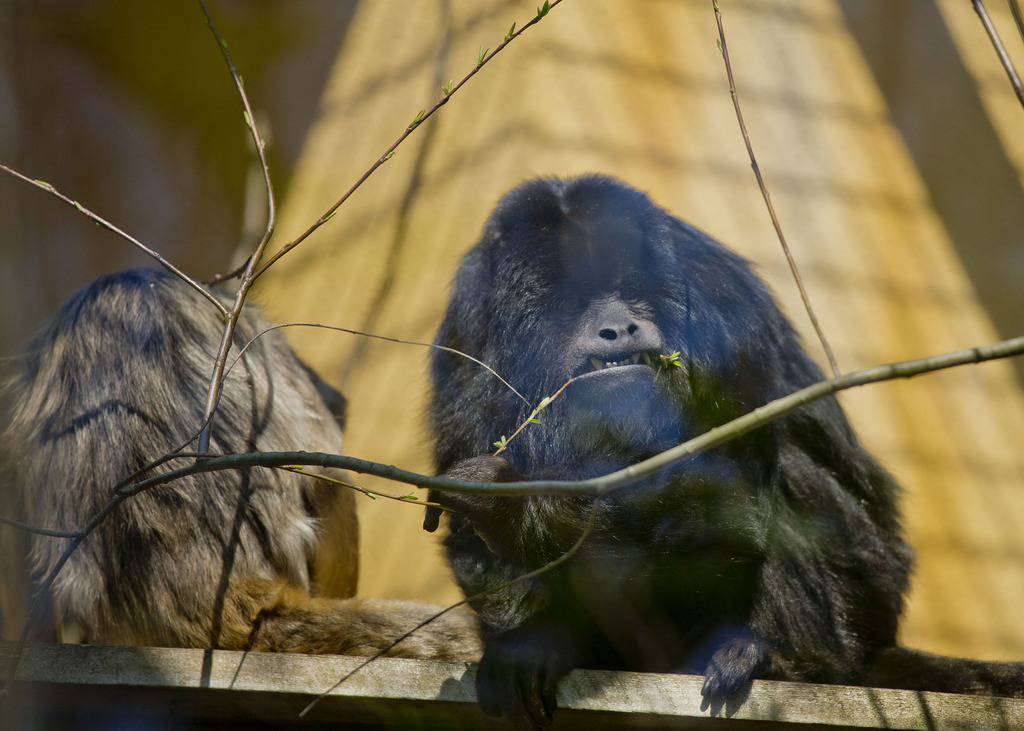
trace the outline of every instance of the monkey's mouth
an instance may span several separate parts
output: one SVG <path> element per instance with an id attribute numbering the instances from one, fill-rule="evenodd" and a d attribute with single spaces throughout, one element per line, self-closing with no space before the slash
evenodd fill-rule
<path id="1" fill-rule="evenodd" d="M 573 374 L 574 378 L 578 379 L 596 376 L 600 374 L 620 373 L 642 369 L 653 369 L 657 362 L 657 354 L 649 351 L 637 351 L 613 354 L 590 355 L 583 364 L 577 368 Z"/>

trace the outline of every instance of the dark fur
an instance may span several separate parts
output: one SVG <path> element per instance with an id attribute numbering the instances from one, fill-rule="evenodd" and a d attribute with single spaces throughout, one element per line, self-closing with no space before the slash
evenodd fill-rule
<path id="1" fill-rule="evenodd" d="M 736 441 L 602 499 L 595 532 L 572 562 L 539 578 L 491 594 L 475 603 L 485 628 L 485 652 L 478 679 L 479 698 L 488 712 L 526 713 L 541 724 L 553 709 L 555 683 L 576 666 L 705 673 L 705 700 L 714 706 L 739 695 L 754 676 L 838 683 L 868 682 L 955 691 L 1021 693 L 1021 666 L 959 663 L 893 648 L 913 560 L 900 526 L 897 484 L 860 444 L 836 400 L 821 399 Z M 434 352 L 432 417 L 437 471 L 472 479 L 587 478 L 626 466 L 822 378 L 766 287 L 744 259 L 652 203 L 645 195 L 609 177 L 530 181 L 506 195 L 488 221 L 481 239 L 462 262 L 436 343 L 471 353 L 495 368 L 535 403 L 553 392 L 592 355 L 613 356 L 617 342 L 639 342 L 638 350 L 680 351 L 682 368 L 634 369 L 579 380 L 509 447 L 503 459 L 481 457 L 528 416 L 529 409 L 489 374 L 443 352 Z M 492 498 L 433 495 L 459 509 L 445 543 L 456 578 L 469 595 L 537 567 L 568 549 L 583 528 L 591 500 L 562 497 Z"/>
<path id="2" fill-rule="evenodd" d="M 126 502 L 88 538 L 63 569 L 52 589 L 59 625 L 77 627 L 88 642 L 372 654 L 436 610 L 432 606 L 406 602 L 371 602 L 354 599 L 358 569 L 358 535 L 353 494 L 301 476 L 269 469 L 200 474 L 145 492 Z M 165 271 L 137 270 L 102 278 L 74 296 L 33 341 L 8 385 L 13 407 L 3 439 L 29 523 L 65 531 L 78 528 L 106 504 L 115 485 L 149 461 L 184 442 L 201 424 L 206 388 L 224 322 L 206 300 Z M 213 429 L 212 452 L 299 449 L 340 452 L 345 400 L 298 360 L 277 331 L 262 337 L 227 376 Z M 473 621 L 457 616 L 403 642 L 391 654 L 426 657 L 473 658 L 477 645 Z M 34 536 L 30 561 L 37 578 L 48 574 L 66 545 L 66 540 Z M 236 340 L 241 345 L 266 326 L 249 307 L 239 322 Z"/>

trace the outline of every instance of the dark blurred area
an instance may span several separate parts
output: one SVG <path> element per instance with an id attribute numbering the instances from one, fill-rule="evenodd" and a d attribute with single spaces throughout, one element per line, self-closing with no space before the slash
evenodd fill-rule
<path id="1" fill-rule="evenodd" d="M 3 0 L 0 11 L 0 160 L 31 177 L 44 180 L 153 248 L 187 272 L 205 278 L 229 268 L 242 241 L 250 242 L 264 226 L 264 194 L 234 85 L 196 2 L 105 0 Z M 356 5 L 356 0 L 211 0 L 209 8 L 236 61 L 268 145 L 268 157 L 279 198 L 284 196 L 307 130 L 317 112 L 319 97 Z M 151 261 L 127 242 L 98 227 L 52 196 L 5 175 L 0 178 L 0 355 L 10 355 L 71 292 L 102 273 Z"/>

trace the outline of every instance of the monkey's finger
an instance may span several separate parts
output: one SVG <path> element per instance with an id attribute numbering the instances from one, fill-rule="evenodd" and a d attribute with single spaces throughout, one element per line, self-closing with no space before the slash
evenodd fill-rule
<path id="1" fill-rule="evenodd" d="M 549 662 L 543 676 L 543 680 L 541 688 L 541 700 L 543 704 L 545 713 L 549 720 L 553 720 L 553 716 L 557 706 L 557 688 L 562 676 L 556 668 Z"/>
<path id="2" fill-rule="evenodd" d="M 537 729 L 545 729 L 550 723 L 550 718 L 543 703 L 542 692 L 542 678 L 536 667 L 519 668 L 517 675 L 517 689 L 519 693 L 519 698 L 523 711 Z"/>
<path id="3" fill-rule="evenodd" d="M 423 529 L 428 532 L 435 532 L 439 526 L 442 510 L 432 506 L 426 508 L 423 521 Z"/>
<path id="4" fill-rule="evenodd" d="M 718 694 L 718 688 L 719 684 L 716 675 L 711 672 L 707 672 L 701 689 L 702 698 L 700 708 L 701 711 L 706 711 L 711 705 L 713 701 Z"/>

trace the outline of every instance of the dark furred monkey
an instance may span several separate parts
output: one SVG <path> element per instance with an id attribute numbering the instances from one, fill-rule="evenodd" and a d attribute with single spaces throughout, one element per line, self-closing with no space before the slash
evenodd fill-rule
<path id="1" fill-rule="evenodd" d="M 200 647 L 373 655 L 437 610 L 426 603 L 354 600 L 358 565 L 357 527 L 353 494 L 299 475 L 268 469 L 200 473 L 140 494 L 122 504 L 75 552 L 53 585 L 58 620 L 78 626 L 89 643 Z M 29 523 L 59 530 L 77 530 L 106 505 L 116 484 L 183 441 L 201 424 L 206 386 L 224 323 L 210 303 L 175 277 L 162 271 L 136 270 L 101 278 L 74 296 L 32 342 L 8 385 L 13 406 L 2 444 L 12 465 Z M 212 452 L 300 449 L 340 452 L 344 399 L 303 366 L 276 331 L 260 339 L 227 375 L 213 431 Z M 477 629 L 471 616 L 457 615 L 420 630 L 391 650 L 394 656 L 471 660 L 478 655 Z M 34 535 L 31 562 L 37 576 L 48 574 L 67 544 L 65 539 Z M 245 343 L 266 326 L 249 307 L 238 324 L 237 340 Z"/>
<path id="2" fill-rule="evenodd" d="M 737 697 L 753 677 L 887 685 L 948 691 L 1020 694 L 1024 681 L 1020 666 L 944 659 L 896 648 L 896 632 L 913 560 L 900 526 L 897 484 L 861 446 L 835 399 L 819 400 L 738 440 L 601 499 L 594 533 L 572 560 L 546 575 L 487 595 L 475 604 L 484 624 L 485 651 L 478 678 L 479 699 L 488 713 L 528 714 L 540 725 L 553 711 L 556 682 L 574 666 L 705 673 L 704 699 L 713 706 Z M 653 204 L 646 195 L 609 177 L 530 181 L 505 196 L 485 226 L 482 238 L 463 260 L 436 343 L 473 354 L 488 363 L 535 403 L 575 375 L 577 381 L 497 458 L 487 457 L 492 443 L 527 418 L 530 409 L 493 379 L 443 352 L 433 352 L 431 420 L 436 437 L 436 469 L 449 475 L 482 480 L 589 478 L 627 466 L 822 378 L 766 287 L 740 256 Z M 458 510 L 445 543 L 457 579 L 468 595 L 499 584 L 559 556 L 577 540 L 591 510 L 589 497 L 458 497 L 435 494 Z M 656 356 L 679 352 L 676 365 Z M 436 528 L 436 512 L 424 525 Z"/>

